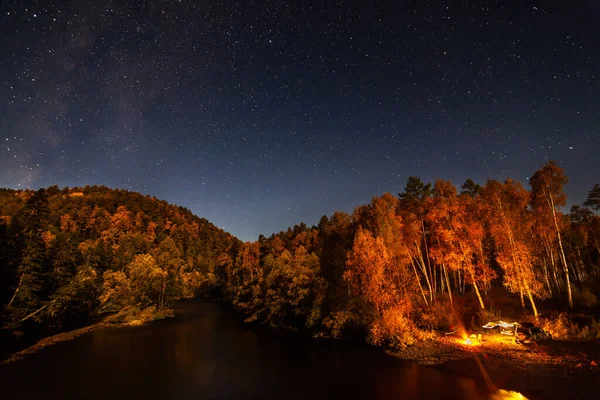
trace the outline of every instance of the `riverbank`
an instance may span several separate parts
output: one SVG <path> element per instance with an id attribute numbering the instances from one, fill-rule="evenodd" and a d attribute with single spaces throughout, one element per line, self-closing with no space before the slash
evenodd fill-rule
<path id="1" fill-rule="evenodd" d="M 126 327 L 138 326 L 167 318 L 174 318 L 174 311 L 171 309 L 164 309 L 158 310 L 152 307 L 146 309 L 142 311 L 134 307 L 129 307 L 117 313 L 110 315 L 104 318 L 100 322 L 77 329 L 60 333 L 46 337 L 38 341 L 34 344 L 12 354 L 6 359 L 1 361 L 0 364 L 6 364 L 17 361 L 27 356 L 35 353 L 49 346 L 66 341 L 74 339 L 84 334 L 100 329 L 110 329 Z"/>
<path id="2" fill-rule="evenodd" d="M 505 389 L 519 392 L 531 399 L 542 399 L 546 400 L 570 398 L 587 399 L 597 398 L 597 393 L 592 388 L 592 383 L 600 377 L 600 340 L 578 341 L 556 340 L 546 341 L 538 344 L 520 345 L 503 338 L 484 338 L 480 341 L 474 340 L 470 345 L 462 338 L 454 336 L 440 336 L 435 339 L 419 343 L 402 350 L 387 351 L 393 356 L 473 379 L 488 386 L 491 390 L 498 389 Z"/>
<path id="3" fill-rule="evenodd" d="M 130 325 L 125 323 L 117 324 L 113 323 L 101 322 L 89 326 L 58 334 L 41 339 L 35 344 L 15 353 L 5 360 L 2 361 L 1 364 L 8 364 L 22 359 L 27 356 L 35 353 L 49 346 L 62 342 L 74 339 L 79 336 L 98 329 L 113 328 L 121 327 Z"/>

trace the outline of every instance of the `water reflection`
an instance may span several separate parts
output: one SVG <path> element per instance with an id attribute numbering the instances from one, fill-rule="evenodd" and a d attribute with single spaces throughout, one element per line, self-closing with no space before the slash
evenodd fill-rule
<path id="1" fill-rule="evenodd" d="M 240 323 L 235 315 L 222 311 L 217 304 L 195 303 L 184 310 L 189 318 L 143 327 L 97 331 L 47 349 L 23 360 L 0 369 L 0 382 L 4 391 L 19 399 L 60 398 L 94 399 L 119 398 L 210 399 L 447 399 L 478 399 L 486 397 L 485 389 L 470 380 L 436 370 L 402 362 L 387 356 L 377 349 L 337 342 L 308 340 L 282 333 L 258 331 Z"/>

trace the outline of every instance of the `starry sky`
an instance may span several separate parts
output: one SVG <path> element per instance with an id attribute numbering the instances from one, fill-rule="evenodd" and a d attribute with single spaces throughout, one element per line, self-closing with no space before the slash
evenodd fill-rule
<path id="1" fill-rule="evenodd" d="M 0 188 L 101 185 L 143 192 L 185 207 L 244 240 L 255 240 L 260 232 L 267 236 L 302 221 L 316 225 L 321 215 L 338 210 L 349 211 L 386 191 L 399 193 L 410 174 L 426 180 L 449 179 L 459 185 L 468 177 L 478 182 L 512 177 L 525 183 L 537 168 L 552 158 L 567 171 L 569 204 L 582 202 L 594 183 L 600 183 L 600 2 L 596 0 L 468 2 L 448 1 L 215 1 L 211 0 L 55 1 L 3 0 L 0 4 Z"/>

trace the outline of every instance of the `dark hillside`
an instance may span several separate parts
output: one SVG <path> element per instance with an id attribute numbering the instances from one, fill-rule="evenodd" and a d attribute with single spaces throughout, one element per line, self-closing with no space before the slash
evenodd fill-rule
<path id="1" fill-rule="evenodd" d="M 60 189 L 54 186 L 36 191 L 0 189 L 0 301 L 2 326 L 13 332 L 22 333 L 54 331 L 85 321 L 91 316 L 120 312 L 126 309 L 136 316 L 141 310 L 165 310 L 173 300 L 195 296 L 200 289 L 216 284 L 215 265 L 220 254 L 228 252 L 238 242 L 236 238 L 186 209 L 155 198 L 124 190 L 115 190 L 102 186 Z"/>

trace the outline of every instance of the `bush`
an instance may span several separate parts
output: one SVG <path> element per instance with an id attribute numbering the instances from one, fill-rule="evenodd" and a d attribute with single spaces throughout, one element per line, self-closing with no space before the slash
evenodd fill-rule
<path id="1" fill-rule="evenodd" d="M 448 330 L 457 325 L 457 320 L 455 311 L 449 301 L 445 300 L 440 300 L 435 302 L 428 308 L 419 310 L 415 313 L 414 318 L 418 325 L 422 328 L 430 330 Z"/>
<path id="2" fill-rule="evenodd" d="M 368 341 L 375 345 L 387 344 L 395 348 L 403 348 L 420 340 L 426 340 L 432 338 L 434 334 L 419 329 L 410 317 L 405 307 L 401 306 L 396 306 L 382 312 L 382 316 L 371 324 L 369 331 Z"/>
<path id="3" fill-rule="evenodd" d="M 540 327 L 552 334 L 553 339 L 583 339 L 600 338 L 600 321 L 599 321 L 592 317 L 584 317 L 580 318 L 580 322 L 576 323 L 567 313 L 560 313 L 557 317 L 551 318 L 540 318 Z"/>
<path id="4" fill-rule="evenodd" d="M 168 318 L 172 318 L 175 316 L 174 313 L 173 309 L 167 308 L 162 308 L 164 309 L 157 310 L 154 314 L 154 319 L 152 320 L 160 320 Z"/>

